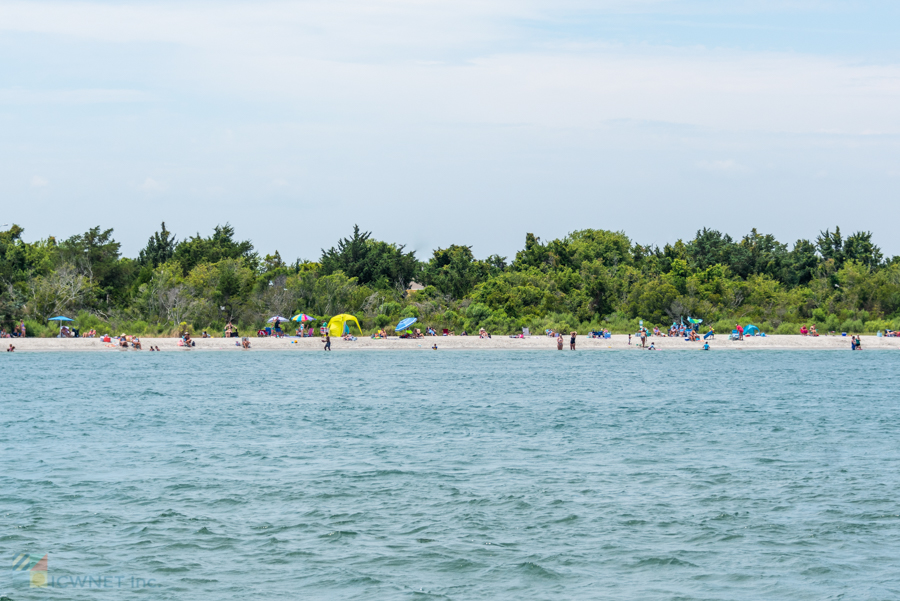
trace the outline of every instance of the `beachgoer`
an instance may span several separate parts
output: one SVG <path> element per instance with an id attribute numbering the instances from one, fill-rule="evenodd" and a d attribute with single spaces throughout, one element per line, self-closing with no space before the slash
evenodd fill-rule
<path id="1" fill-rule="evenodd" d="M 7 349 L 7 352 L 14 352 L 15 350 L 15 348 L 11 343 Z"/>
<path id="2" fill-rule="evenodd" d="M 744 330 L 742 326 L 740 324 L 736 324 L 736 329 L 738 333 L 738 340 L 743 340 L 743 334 Z"/>
<path id="3" fill-rule="evenodd" d="M 656 350 L 655 343 L 653 342 L 651 342 L 651 344 L 648 350 Z"/>
<path id="4" fill-rule="evenodd" d="M 437 344 L 435 343 L 434 345 L 433 343 L 432 350 L 438 350 Z"/>
<path id="5" fill-rule="evenodd" d="M 326 332 L 324 340 L 325 345 L 324 348 L 325 351 L 331 351 L 331 344 L 330 333 Z"/>
<path id="6" fill-rule="evenodd" d="M 557 336 L 557 349 L 561 351 L 562 349 L 563 351 L 563 337 L 561 333 L 560 332 Z"/>
<path id="7" fill-rule="evenodd" d="M 251 345 L 250 341 L 248 337 L 243 337 L 241 345 L 244 350 L 249 350 L 251 346 Z"/>
<path id="8" fill-rule="evenodd" d="M 570 350 L 574 351 L 575 349 L 576 351 L 576 338 L 577 334 L 576 330 L 571 332 L 570 345 Z"/>
<path id="9" fill-rule="evenodd" d="M 628 337 L 628 345 L 631 345 L 631 342 L 632 336 L 629 332 Z"/>
<path id="10" fill-rule="evenodd" d="M 705 343 L 704 343 L 702 351 L 703 350 L 707 351 L 710 350 L 710 347 L 708 342 L 707 342 Z"/>

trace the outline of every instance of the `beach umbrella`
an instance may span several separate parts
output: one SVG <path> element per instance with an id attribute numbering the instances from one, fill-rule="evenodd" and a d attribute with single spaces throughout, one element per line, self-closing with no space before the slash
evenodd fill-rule
<path id="1" fill-rule="evenodd" d="M 301 313 L 291 318 L 293 321 L 302 322 L 312 321 L 316 321 L 316 318 L 313 317 L 306 314 Z"/>
<path id="2" fill-rule="evenodd" d="M 55 316 L 57 317 L 49 318 L 48 321 L 66 322 L 70 322 L 74 321 L 73 319 L 63 316 Z"/>
<path id="3" fill-rule="evenodd" d="M 274 316 L 267 320 L 267 323 L 273 323 L 277 320 L 283 322 L 287 322 L 291 320 L 281 316 Z"/>
<path id="4" fill-rule="evenodd" d="M 414 317 L 406 318 L 399 322 L 394 331 L 400 331 L 404 330 L 410 326 L 418 320 Z"/>

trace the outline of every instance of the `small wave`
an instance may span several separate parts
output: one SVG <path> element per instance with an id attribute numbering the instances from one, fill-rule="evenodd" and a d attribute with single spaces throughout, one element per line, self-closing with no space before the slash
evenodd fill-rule
<path id="1" fill-rule="evenodd" d="M 336 530 L 319 536 L 319 538 L 329 539 L 333 540 L 337 540 L 346 537 L 354 537 L 358 535 L 358 533 L 353 531 L 344 531 Z"/>
<path id="2" fill-rule="evenodd" d="M 640 560 L 631 566 L 638 568 L 643 567 L 657 567 L 661 566 L 676 567 L 688 567 L 697 568 L 698 566 L 690 562 L 679 559 L 675 557 L 651 557 Z"/>
<path id="3" fill-rule="evenodd" d="M 550 569 L 544 567 L 534 562 L 529 561 L 519 564 L 517 567 L 520 571 L 528 575 L 542 578 L 553 579 L 560 578 L 560 574 Z"/>

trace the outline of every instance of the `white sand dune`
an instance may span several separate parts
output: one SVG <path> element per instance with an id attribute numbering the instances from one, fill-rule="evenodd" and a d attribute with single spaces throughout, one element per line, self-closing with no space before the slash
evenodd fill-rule
<path id="1" fill-rule="evenodd" d="M 332 338 L 332 350 L 337 351 L 360 350 L 411 350 L 430 351 L 433 344 L 438 344 L 438 350 L 556 350 L 556 340 L 542 335 L 521 339 L 498 336 L 488 339 L 469 336 L 451 336 L 414 339 L 390 338 L 386 340 L 363 338 L 351 342 Z M 831 336 L 807 337 L 792 335 L 774 335 L 765 337 L 749 337 L 741 341 L 730 341 L 723 335 L 710 340 L 711 350 L 850 350 L 850 337 Z M 23 340 L 6 338 L 0 344 L 4 350 L 11 342 L 18 352 L 89 351 L 126 352 L 114 344 L 103 343 L 99 338 L 85 339 L 28 338 Z M 195 340 L 196 346 L 189 350 L 178 346 L 176 338 L 142 338 L 144 353 L 153 345 L 167 352 L 224 351 L 242 352 L 241 348 L 235 344 L 238 339 L 211 338 Z M 324 345 L 321 338 L 251 338 L 251 352 L 274 350 L 285 351 L 322 351 Z M 627 335 L 615 335 L 610 339 L 590 339 L 584 336 L 577 336 L 577 350 L 622 350 L 641 351 L 639 340 L 633 338 L 629 347 Z M 647 344 L 652 341 L 659 350 L 700 350 L 703 342 L 687 342 L 679 338 L 651 337 Z M 900 338 L 862 336 L 863 350 L 900 350 Z M 564 349 L 568 352 L 569 338 L 565 337 Z"/>

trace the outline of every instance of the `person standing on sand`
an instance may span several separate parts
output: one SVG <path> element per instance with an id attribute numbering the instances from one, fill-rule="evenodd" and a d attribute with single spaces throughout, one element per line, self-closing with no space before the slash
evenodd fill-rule
<path id="1" fill-rule="evenodd" d="M 646 344 L 646 342 L 647 334 L 645 329 L 641 328 L 640 336 L 641 338 L 641 344 L 642 348 L 645 348 Z"/>
<path id="2" fill-rule="evenodd" d="M 632 336 L 629 332 L 628 337 L 628 343 L 629 347 L 631 344 L 631 340 Z"/>
<path id="3" fill-rule="evenodd" d="M 325 345 L 324 350 L 327 351 L 331 351 L 331 346 L 330 333 L 326 332 L 325 335 L 324 341 Z"/>
<path id="4" fill-rule="evenodd" d="M 563 337 L 561 333 L 559 333 L 557 337 L 557 350 L 563 350 Z"/>
<path id="5" fill-rule="evenodd" d="M 570 345 L 570 350 L 574 351 L 575 349 L 576 351 L 576 340 L 577 332 L 573 331 L 571 332 Z"/>

